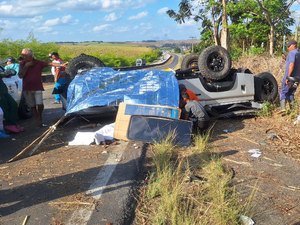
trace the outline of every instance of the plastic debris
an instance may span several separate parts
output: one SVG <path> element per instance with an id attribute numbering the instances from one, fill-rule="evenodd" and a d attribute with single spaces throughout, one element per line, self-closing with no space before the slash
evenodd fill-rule
<path id="1" fill-rule="evenodd" d="M 255 223 L 251 218 L 243 215 L 241 215 L 240 218 L 239 218 L 242 225 L 254 225 Z"/>
<path id="2" fill-rule="evenodd" d="M 228 129 L 224 129 L 223 132 L 226 133 L 230 133 L 234 131 L 234 129 L 230 128 Z"/>
<path id="3" fill-rule="evenodd" d="M 300 115 L 298 115 L 296 119 L 293 123 L 295 125 L 296 125 L 300 123 Z"/>
<path id="4" fill-rule="evenodd" d="M 260 157 L 262 153 L 261 152 L 259 149 L 251 149 L 247 152 L 251 154 L 250 156 L 256 158 Z"/>

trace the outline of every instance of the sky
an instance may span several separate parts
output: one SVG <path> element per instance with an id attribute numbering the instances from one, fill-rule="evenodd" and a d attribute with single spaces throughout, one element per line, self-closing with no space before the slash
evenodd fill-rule
<path id="1" fill-rule="evenodd" d="M 76 42 L 89 41 L 119 42 L 132 41 L 155 40 L 175 40 L 200 39 L 199 23 L 192 21 L 188 21 L 184 24 L 178 24 L 165 13 L 169 8 L 178 11 L 180 0 L 64 0 L 10 0 L 0 1 L 0 40 L 6 39 L 17 40 L 25 40 L 32 33 L 37 40 L 44 42 L 62 42 L 72 41 Z M 291 9 L 297 12 L 294 14 L 298 22 L 299 14 L 299 6 L 297 2 Z"/>
<path id="2" fill-rule="evenodd" d="M 199 23 L 191 21 L 181 25 L 177 23 L 166 14 L 167 9 L 173 9 L 177 11 L 180 0 L 65 0 L 12 0 L 0 1 L 0 40 L 6 39 L 17 40 L 25 40 L 31 32 L 37 40 L 44 42 L 75 41 L 73 42 L 92 41 L 117 42 L 132 41 L 155 40 L 184 40 L 196 38 L 199 39 Z"/>

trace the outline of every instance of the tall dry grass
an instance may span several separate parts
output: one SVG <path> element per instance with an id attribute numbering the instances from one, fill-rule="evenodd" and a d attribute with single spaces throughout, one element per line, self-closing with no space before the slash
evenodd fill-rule
<path id="1" fill-rule="evenodd" d="M 172 134 L 165 140 L 152 146 L 153 157 L 153 170 L 150 172 L 147 184 L 141 188 L 140 196 L 136 214 L 135 224 L 164 225 L 208 225 L 212 224 L 217 225 L 230 225 L 239 224 L 239 216 L 242 212 L 243 208 L 239 203 L 236 191 L 230 185 L 232 174 L 227 172 L 222 164 L 221 159 L 211 152 L 209 142 L 209 132 L 203 136 L 199 135 L 193 139 L 196 141 L 193 147 L 183 149 L 172 145 Z"/>

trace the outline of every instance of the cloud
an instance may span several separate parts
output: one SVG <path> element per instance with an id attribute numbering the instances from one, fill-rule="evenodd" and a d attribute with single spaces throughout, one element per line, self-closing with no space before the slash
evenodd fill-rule
<path id="1" fill-rule="evenodd" d="M 63 24 L 67 24 L 67 23 L 71 22 L 72 18 L 72 16 L 70 15 L 66 15 L 68 16 L 62 16 L 64 17 L 51 19 L 45 21 L 44 26 L 54 26 Z"/>
<path id="2" fill-rule="evenodd" d="M 155 0 L 63 0 L 65 1 L 57 0 L 45 0 L 41 1 L 35 0 L 10 0 L 2 1 L 0 0 L 0 18 L 15 17 L 30 17 L 38 15 L 42 15 L 49 12 L 72 10 L 80 11 L 81 12 L 86 11 L 90 12 L 95 11 L 110 11 L 120 9 L 127 9 L 138 8 L 144 6 L 148 3 Z"/>
<path id="3" fill-rule="evenodd" d="M 148 12 L 146 11 L 142 11 L 144 12 L 141 12 L 136 15 L 129 17 L 128 20 L 137 20 L 147 16 L 148 14 Z"/>
<path id="4" fill-rule="evenodd" d="M 116 21 L 118 18 L 116 14 L 117 13 L 112 12 L 114 13 L 111 13 L 105 16 L 104 19 L 104 20 L 109 22 Z"/>
<path id="5" fill-rule="evenodd" d="M 167 14 L 165 13 L 170 9 L 167 7 L 162 7 L 164 8 L 161 8 L 156 12 L 161 15 L 163 14 Z"/>
<path id="6" fill-rule="evenodd" d="M 105 30 L 109 27 L 111 26 L 108 24 L 103 24 L 98 26 L 93 27 L 93 31 L 95 32 L 99 32 Z"/>
<path id="7" fill-rule="evenodd" d="M 42 1 L 30 0 L 22 1 L 24 0 L 19 0 L 15 1 L 4 1 L 0 2 L 0 17 L 31 17 L 37 15 L 41 15 L 46 12 L 55 9 L 56 5 L 56 4 L 60 2 L 59 0 L 46 0 Z"/>

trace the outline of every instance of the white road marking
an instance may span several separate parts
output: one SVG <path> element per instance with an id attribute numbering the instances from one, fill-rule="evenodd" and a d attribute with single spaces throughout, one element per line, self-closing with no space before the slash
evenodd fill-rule
<path id="1" fill-rule="evenodd" d="M 127 144 L 126 142 L 121 143 L 120 145 L 119 145 L 117 150 L 112 152 L 109 156 L 103 167 L 99 172 L 96 177 L 96 178 L 89 188 L 86 192 L 86 194 L 90 195 L 94 198 L 98 200 L 101 198 L 104 189 L 107 188 L 107 184 L 109 180 L 117 165 L 121 160 L 122 155 Z M 73 212 L 72 216 L 71 217 L 67 223 L 69 225 L 84 225 L 88 223 L 96 206 L 94 203 L 92 206 L 79 209 Z"/>

